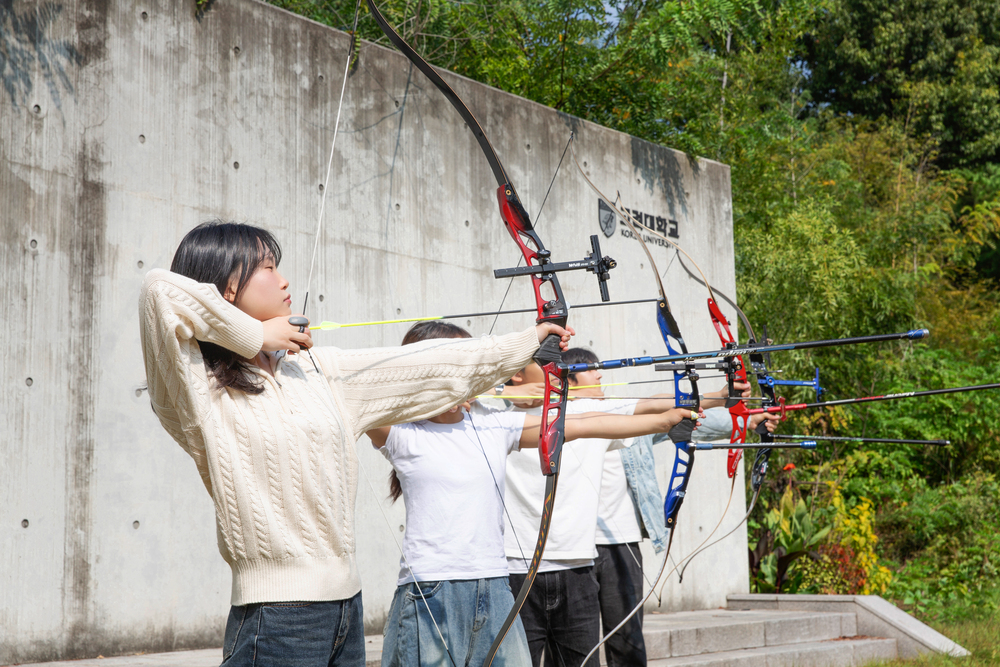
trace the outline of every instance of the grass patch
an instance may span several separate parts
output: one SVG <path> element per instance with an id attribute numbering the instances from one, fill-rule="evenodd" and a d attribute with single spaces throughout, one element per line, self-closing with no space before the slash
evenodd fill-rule
<path id="1" fill-rule="evenodd" d="M 922 613 L 914 613 L 918 618 L 968 650 L 972 655 L 966 659 L 937 654 L 929 654 L 915 660 L 898 660 L 882 663 L 887 667 L 912 667 L 916 666 L 937 667 L 975 667 L 1000 666 L 1000 611 L 997 604 L 1000 600 L 1000 584 L 997 584 L 977 600 L 976 604 L 966 606 L 946 605 L 928 609 Z"/>

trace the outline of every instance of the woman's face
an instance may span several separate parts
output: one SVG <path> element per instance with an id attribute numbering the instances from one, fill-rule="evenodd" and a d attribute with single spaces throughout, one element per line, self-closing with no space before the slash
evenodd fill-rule
<path id="1" fill-rule="evenodd" d="M 241 310 L 262 322 L 276 317 L 291 315 L 291 297 L 287 290 L 289 283 L 278 271 L 273 257 L 269 255 L 264 259 L 250 279 L 244 291 L 233 303 Z M 236 279 L 232 279 L 226 297 L 230 301 L 235 295 Z"/>

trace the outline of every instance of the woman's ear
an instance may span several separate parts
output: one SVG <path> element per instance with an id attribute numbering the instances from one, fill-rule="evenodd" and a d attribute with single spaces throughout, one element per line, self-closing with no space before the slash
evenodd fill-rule
<path id="1" fill-rule="evenodd" d="M 222 297 L 228 302 L 235 305 L 236 295 L 234 280 L 230 279 L 227 284 L 226 289 Z"/>

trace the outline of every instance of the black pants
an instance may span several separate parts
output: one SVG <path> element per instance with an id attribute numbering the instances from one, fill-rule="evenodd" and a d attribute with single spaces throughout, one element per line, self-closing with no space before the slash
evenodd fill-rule
<path id="1" fill-rule="evenodd" d="M 599 585 L 599 598 L 603 633 L 607 634 L 615 627 L 638 605 L 643 593 L 642 557 L 638 543 L 611 545 L 597 545 L 598 557 L 595 562 L 594 572 Z M 642 628 L 642 612 L 641 608 L 620 630 L 605 643 L 607 667 L 645 667 L 647 661 Z"/>
<path id="2" fill-rule="evenodd" d="M 540 667 L 543 651 L 545 656 L 545 667 L 581 667 L 582 660 L 600 639 L 598 585 L 592 567 L 586 567 L 538 574 L 520 613 L 534 667 Z M 518 592 L 525 579 L 525 574 L 510 574 L 511 589 Z M 599 653 L 595 652 L 585 667 L 599 667 Z"/>

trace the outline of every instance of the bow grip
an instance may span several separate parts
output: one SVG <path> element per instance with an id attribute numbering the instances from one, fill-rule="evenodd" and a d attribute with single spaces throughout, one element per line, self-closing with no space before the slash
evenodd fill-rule
<path id="1" fill-rule="evenodd" d="M 686 443 L 690 441 L 696 424 L 695 420 L 685 418 L 671 429 L 667 434 L 673 442 L 677 444 Z"/>
<path id="2" fill-rule="evenodd" d="M 544 340 L 537 351 L 533 356 L 533 360 L 540 366 L 544 367 L 548 364 L 558 363 L 562 360 L 561 341 L 561 336 L 554 334 L 549 334 Z"/>

